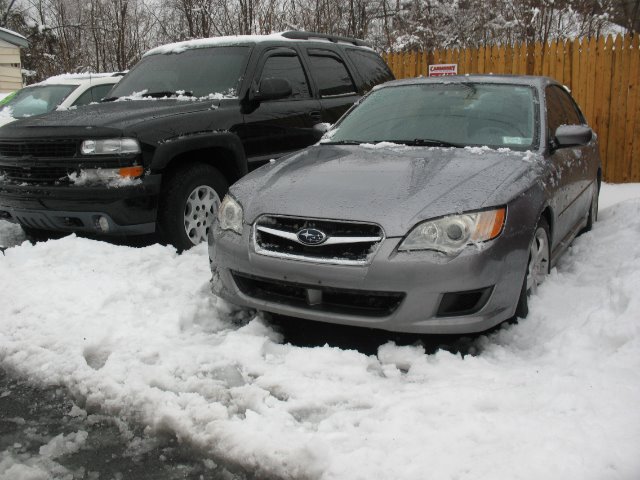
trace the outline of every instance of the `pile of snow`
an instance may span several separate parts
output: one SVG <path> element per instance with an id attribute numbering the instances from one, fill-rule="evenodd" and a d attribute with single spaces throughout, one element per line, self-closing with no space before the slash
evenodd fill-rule
<path id="1" fill-rule="evenodd" d="M 88 436 L 86 431 L 80 430 L 66 435 L 61 434 L 53 438 L 39 449 L 39 455 L 32 455 L 28 453 L 17 453 L 13 450 L 21 446 L 15 444 L 13 449 L 8 449 L 0 453 L 0 478 L 15 480 L 48 480 L 52 478 L 72 478 L 72 473 L 54 460 L 60 457 L 77 452 L 82 449 Z"/>
<path id="2" fill-rule="evenodd" d="M 0 258 L 0 365 L 43 385 L 60 384 L 68 387 L 83 407 L 143 422 L 155 430 L 169 432 L 209 453 L 212 458 L 240 464 L 264 477 L 342 479 L 398 478 L 405 479 L 631 479 L 640 478 L 640 247 L 640 201 L 639 197 L 601 210 L 601 218 L 591 233 L 579 237 L 530 302 L 530 317 L 477 341 L 478 355 L 464 357 L 444 351 L 428 355 L 421 346 L 382 345 L 375 356 L 332 347 L 304 348 L 282 343 L 281 337 L 263 318 L 240 315 L 210 293 L 208 261 L 204 244 L 180 256 L 168 247 L 129 248 L 73 237 L 33 245 L 26 243 L 6 250 Z M 609 205 L 611 197 L 640 196 L 640 185 L 603 188 L 602 205 Z"/>

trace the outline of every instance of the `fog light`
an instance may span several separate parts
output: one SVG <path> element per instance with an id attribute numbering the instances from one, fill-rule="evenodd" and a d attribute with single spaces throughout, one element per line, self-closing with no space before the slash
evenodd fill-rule
<path id="1" fill-rule="evenodd" d="M 108 219 L 104 216 L 99 216 L 101 217 L 98 217 L 95 223 L 97 228 L 100 232 L 105 233 L 109 232 L 110 227 Z"/>

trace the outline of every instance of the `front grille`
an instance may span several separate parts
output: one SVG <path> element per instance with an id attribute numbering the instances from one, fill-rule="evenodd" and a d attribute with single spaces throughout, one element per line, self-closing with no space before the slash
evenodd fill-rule
<path id="1" fill-rule="evenodd" d="M 295 307 L 334 313 L 363 316 L 380 317 L 391 315 L 398 307 L 406 295 L 401 292 L 389 292 L 343 289 L 313 285 L 307 285 L 262 278 L 239 273 L 232 272 L 234 280 L 241 292 L 250 297 Z"/>
<path id="2" fill-rule="evenodd" d="M 74 140 L 64 139 L 62 140 L 18 142 L 0 142 L 0 156 L 7 157 L 40 157 L 44 158 L 75 157 L 77 152 L 77 142 Z"/>
<path id="3" fill-rule="evenodd" d="M 364 265 L 370 262 L 384 238 L 384 232 L 379 225 L 367 223 L 292 217 L 263 215 L 257 220 L 254 226 L 254 243 L 256 252 L 263 255 L 325 263 L 352 265 Z M 307 230 L 319 231 L 326 237 L 315 245 L 305 244 L 298 234 Z"/>
<path id="4" fill-rule="evenodd" d="M 4 166 L 0 165 L 0 176 L 3 180 L 18 183 L 40 184 L 42 185 L 46 184 L 67 183 L 69 180 L 68 175 L 75 170 L 64 167 L 44 166 L 21 167 L 17 166 Z"/>

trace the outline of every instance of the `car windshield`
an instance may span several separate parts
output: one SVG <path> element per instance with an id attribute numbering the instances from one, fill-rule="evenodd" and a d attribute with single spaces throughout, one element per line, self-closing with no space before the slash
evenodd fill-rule
<path id="1" fill-rule="evenodd" d="M 445 83 L 401 85 L 375 90 L 369 95 L 337 125 L 331 136 L 323 143 L 367 143 L 390 142 L 414 145 L 453 147 L 470 146 L 488 146 L 492 148 L 508 148 L 518 150 L 525 150 L 533 148 L 536 137 L 534 88 L 528 86 L 514 85 L 451 82 Z"/>
<path id="2" fill-rule="evenodd" d="M 196 97 L 205 97 L 211 94 L 221 94 L 229 96 L 236 96 L 238 87 L 245 70 L 250 51 L 249 47 L 236 46 L 189 49 L 174 53 L 155 54 L 144 57 L 116 86 L 111 93 L 111 97 L 124 97 L 142 93 L 152 96 L 169 96 L 180 93 Z"/>
<path id="3" fill-rule="evenodd" d="M 7 102 L 0 108 L 0 111 L 8 114 L 15 118 L 23 118 L 46 113 L 53 110 L 64 101 L 65 98 L 79 86 L 77 85 L 52 85 L 31 86 L 20 90 Z"/>

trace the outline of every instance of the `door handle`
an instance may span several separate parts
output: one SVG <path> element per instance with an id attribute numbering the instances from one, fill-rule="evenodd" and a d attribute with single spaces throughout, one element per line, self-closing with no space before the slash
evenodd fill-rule
<path id="1" fill-rule="evenodd" d="M 322 117 L 321 116 L 321 112 L 319 111 L 313 111 L 309 112 L 309 115 L 312 120 L 317 122 L 321 122 Z"/>

